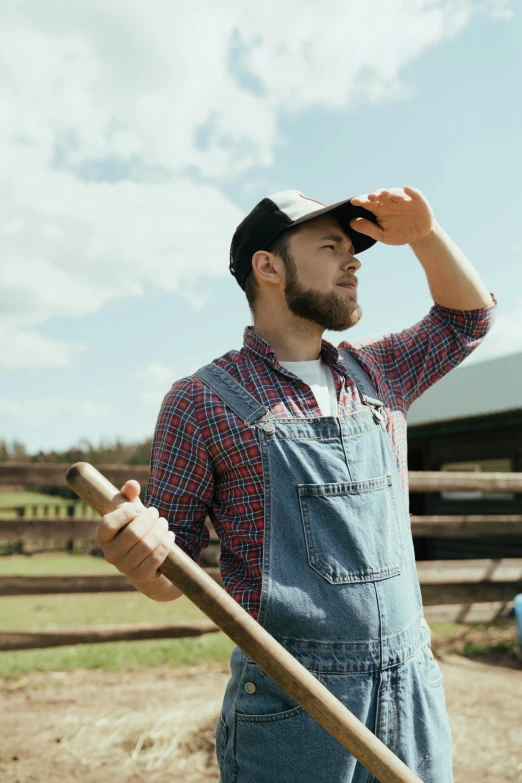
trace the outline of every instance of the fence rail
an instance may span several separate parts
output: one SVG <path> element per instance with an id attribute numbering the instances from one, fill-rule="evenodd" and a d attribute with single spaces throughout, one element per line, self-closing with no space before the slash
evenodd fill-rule
<path id="1" fill-rule="evenodd" d="M 133 591 L 136 589 L 123 574 L 113 573 L 115 574 L 77 575 L 34 575 L 29 576 L 23 575 L 16 575 L 0 576 L 0 596 L 88 593 L 123 592 Z M 209 568 L 205 571 L 217 582 L 221 583 L 219 568 Z"/>
<path id="2" fill-rule="evenodd" d="M 410 517 L 413 536 L 462 538 L 482 536 L 503 535 L 522 535 L 522 515 L 435 515 L 417 516 L 413 515 Z"/>
<path id="3" fill-rule="evenodd" d="M 54 630 L 8 631 L 0 632 L 0 651 L 11 651 L 29 649 L 37 649 L 67 645 L 102 643 L 122 641 L 193 637 L 221 631 L 210 621 L 195 621 L 163 625 L 142 624 L 101 626 L 67 627 Z M 471 604 L 437 605 L 425 607 L 424 615 L 428 623 L 448 623 L 452 622 L 471 623 L 489 623 L 509 615 L 513 608 L 513 601 L 498 601 L 485 603 Z"/>
<path id="4" fill-rule="evenodd" d="M 67 645 L 122 641 L 194 637 L 209 633 L 219 632 L 220 628 L 210 621 L 187 621 L 179 623 L 161 625 L 145 624 L 130 624 L 99 626 L 69 627 L 53 630 L 14 631 L 0 632 L 0 651 L 11 651 L 15 650 L 44 648 Z"/>
<path id="5" fill-rule="evenodd" d="M 522 590 L 522 559 L 516 558 L 432 561 L 418 561 L 417 566 L 426 618 L 429 623 L 444 622 L 490 622 L 513 613 L 513 596 Z M 30 649 L 68 644 L 78 644 L 139 639 L 175 638 L 219 631 L 211 621 L 163 625 L 90 626 L 85 628 L 61 628 L 53 630 L 9 631 L 0 633 L 0 650 Z M 119 592 L 135 590 L 125 576 L 116 573 L 105 575 L 25 576 L 0 576 L 0 596 L 12 596 L 45 594 Z M 410 516 L 413 536 L 465 538 L 522 534 L 522 515 L 476 515 Z M 75 539 L 94 541 L 98 519 L 67 517 L 54 518 L 17 516 L 14 520 L 0 517 L 0 541 L 59 541 Z M 409 471 L 410 492 L 434 492 L 468 490 L 522 493 L 522 473 L 483 473 L 424 471 Z M 33 463 L 0 463 L 0 485 L 55 487 L 67 486 L 65 476 L 68 465 Z M 98 465 L 98 469 L 119 488 L 130 478 L 137 479 L 144 488 L 150 472 L 148 466 Z M 206 572 L 220 584 L 219 568 L 209 567 Z M 218 539 L 211 527 L 210 545 L 218 546 Z"/>
<path id="6" fill-rule="evenodd" d="M 435 492 L 442 491 L 475 490 L 522 493 L 522 472 L 507 473 L 503 472 L 413 471 L 409 471 L 409 487 L 411 492 Z M 69 465 L 42 463 L 22 463 L 6 462 L 0 464 L 0 485 L 24 485 L 61 487 L 68 486 L 65 477 Z M 119 488 L 131 478 L 139 481 L 142 487 L 146 484 L 149 474 L 149 466 L 137 465 L 119 465 L 109 464 L 95 466 L 110 481 Z"/>
<path id="7" fill-rule="evenodd" d="M 508 599 L 522 589 L 522 558 L 506 558 L 497 560 L 475 560 L 417 561 L 417 571 L 425 603 L 459 603 L 464 601 L 467 596 L 476 601 L 476 596 L 497 591 L 495 597 L 489 600 L 502 600 L 501 591 L 508 591 Z M 47 594 L 121 592 L 131 591 L 135 589 L 124 575 L 116 574 L 78 575 L 70 575 L 0 576 L 0 596 Z M 222 585 L 219 568 L 210 568 L 204 569 L 215 581 Z M 446 597 L 444 601 L 440 600 L 441 593 Z"/>
<path id="8" fill-rule="evenodd" d="M 522 534 L 522 515 L 453 515 L 415 516 L 410 518 L 413 535 L 431 537 L 454 537 L 463 538 L 484 535 L 515 535 Z M 21 517 L 14 519 L 0 517 L 0 540 L 7 541 L 54 540 L 59 541 L 74 539 L 95 540 L 98 520 L 67 516 L 58 518 L 34 517 Z M 210 543 L 217 543 L 219 539 L 215 533 L 211 531 Z"/>

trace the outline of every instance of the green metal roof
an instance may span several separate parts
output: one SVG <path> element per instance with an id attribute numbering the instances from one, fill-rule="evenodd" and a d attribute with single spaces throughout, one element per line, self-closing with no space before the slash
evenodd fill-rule
<path id="1" fill-rule="evenodd" d="M 435 422 L 457 420 L 512 411 L 522 411 L 522 351 L 510 355 L 454 368 L 431 387 L 413 403 L 409 410 L 407 418 L 408 426 L 420 425 Z"/>

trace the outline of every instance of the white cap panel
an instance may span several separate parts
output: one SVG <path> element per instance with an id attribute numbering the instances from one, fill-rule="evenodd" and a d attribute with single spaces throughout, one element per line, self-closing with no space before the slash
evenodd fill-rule
<path id="1" fill-rule="evenodd" d="M 268 196 L 277 206 L 284 213 L 293 221 L 303 217 L 326 206 L 320 202 L 309 198 L 305 196 L 297 190 L 286 190 Z"/>

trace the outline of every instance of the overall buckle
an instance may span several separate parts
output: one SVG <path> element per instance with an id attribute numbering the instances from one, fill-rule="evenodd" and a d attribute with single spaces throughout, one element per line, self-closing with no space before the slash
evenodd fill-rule
<path id="1" fill-rule="evenodd" d="M 384 416 L 378 408 L 384 407 L 382 401 L 372 398 L 365 394 L 362 395 L 363 403 L 369 407 L 372 413 L 374 420 L 378 423 L 384 422 Z"/>

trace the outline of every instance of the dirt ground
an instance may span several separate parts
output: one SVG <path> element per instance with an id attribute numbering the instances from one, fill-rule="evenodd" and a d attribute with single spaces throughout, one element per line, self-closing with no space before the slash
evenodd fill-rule
<path id="1" fill-rule="evenodd" d="M 73 781 L 94 783 L 217 783 L 218 777 L 214 759 L 214 727 L 228 675 L 228 662 L 194 667 L 148 669 L 137 673 L 75 670 L 70 672 L 33 673 L 19 680 L 0 682 L 2 729 L 0 733 L 0 779 L 5 783 L 63 783 Z M 494 780 L 522 781 L 522 667 L 512 657 L 479 663 L 456 655 L 444 655 L 440 660 L 453 732 L 455 756 L 455 783 L 490 783 Z"/>

